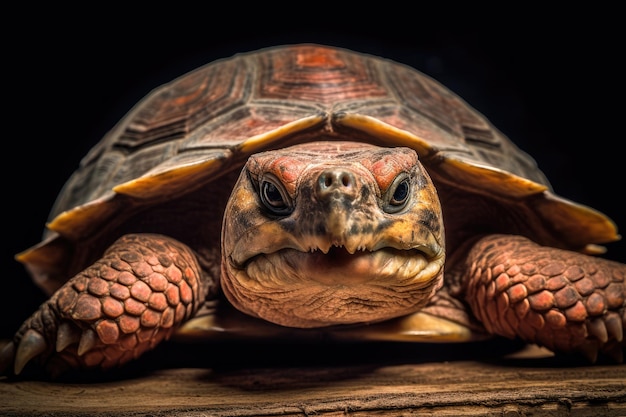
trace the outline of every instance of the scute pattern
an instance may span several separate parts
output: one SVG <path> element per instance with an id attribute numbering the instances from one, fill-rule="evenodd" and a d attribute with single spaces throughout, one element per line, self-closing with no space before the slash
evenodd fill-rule
<path id="1" fill-rule="evenodd" d="M 235 148 L 249 138 L 316 114 L 326 114 L 327 120 L 332 121 L 332 115 L 344 112 L 372 116 L 398 128 L 409 131 L 427 141 L 435 152 L 462 155 L 467 162 L 474 161 L 507 169 L 516 174 L 545 184 L 545 179 L 537 172 L 533 161 L 505 139 L 481 116 L 453 94 L 429 78 L 408 67 L 382 59 L 341 50 L 326 49 L 324 55 L 319 54 L 319 47 L 310 46 L 302 48 L 288 47 L 245 54 L 206 65 L 159 88 L 137 105 L 121 123 L 111 131 L 102 144 L 83 161 L 74 181 L 65 191 L 75 196 L 59 203 L 56 213 L 98 198 L 116 185 L 147 174 L 176 169 L 182 161 L 189 163 L 207 160 L 206 149 L 211 148 Z M 127 159 L 116 158 L 114 163 L 103 163 L 113 151 Z M 74 192 L 73 188 L 90 183 L 90 193 Z M 323 127 L 326 134 L 333 131 L 333 127 Z"/>
<path id="2" fill-rule="evenodd" d="M 328 50 L 326 54 L 319 54 L 317 47 L 310 46 L 294 50 L 297 53 L 285 54 L 279 49 L 264 55 L 259 55 L 258 65 L 261 76 L 258 81 L 256 90 L 258 99 L 275 99 L 288 102 L 303 102 L 323 104 L 325 109 L 330 109 L 336 104 L 348 101 L 371 100 L 379 98 L 389 98 L 389 92 L 381 83 L 380 78 L 381 74 L 375 66 L 375 60 L 363 60 L 360 56 L 340 50 Z"/>
<path id="3" fill-rule="evenodd" d="M 153 142 L 170 138 L 183 138 L 198 127 L 227 112 L 232 108 L 239 107 L 245 103 L 250 90 L 250 72 L 246 67 L 246 62 L 240 59 L 221 62 L 217 65 L 204 66 L 156 90 L 148 101 L 142 104 L 118 140 L 118 146 L 127 146 L 135 148 Z"/>

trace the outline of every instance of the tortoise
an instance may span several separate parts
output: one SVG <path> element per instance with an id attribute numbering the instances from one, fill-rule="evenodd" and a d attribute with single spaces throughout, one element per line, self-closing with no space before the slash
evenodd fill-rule
<path id="1" fill-rule="evenodd" d="M 421 342 L 466 342 L 496 336 L 538 344 L 556 352 L 622 361 L 626 315 L 625 265 L 602 257 L 603 244 L 620 239 L 614 222 L 599 211 L 558 196 L 534 161 L 480 113 L 434 79 L 404 64 L 347 49 L 300 43 L 251 51 L 209 63 L 149 93 L 86 155 L 55 201 L 42 242 L 16 256 L 50 298 L 22 325 L 0 354 L 0 371 L 5 375 L 19 374 L 26 367 L 58 375 L 70 369 L 106 370 L 122 366 L 172 336 L 193 340 L 223 337 L 301 337 L 322 333 L 338 340 L 397 340 Z"/>

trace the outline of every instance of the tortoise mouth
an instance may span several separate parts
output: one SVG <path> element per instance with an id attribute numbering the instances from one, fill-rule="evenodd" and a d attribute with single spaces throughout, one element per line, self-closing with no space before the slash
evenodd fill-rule
<path id="1" fill-rule="evenodd" d="M 374 250 L 365 249 L 352 251 L 340 246 L 333 246 L 324 251 L 320 249 L 307 252 L 292 248 L 284 248 L 268 253 L 262 253 L 252 257 L 240 269 L 231 264 L 226 267 L 223 283 L 224 293 L 234 306 L 245 313 L 283 326 L 307 328 L 367 322 L 372 323 L 412 313 L 420 309 L 441 285 L 444 256 L 431 256 L 418 249 L 401 249 L 385 247 Z"/>
<path id="2" fill-rule="evenodd" d="M 234 262 L 236 258 L 231 257 L 230 269 L 243 270 L 250 277 L 262 282 L 273 276 L 292 283 L 316 283 L 331 286 L 344 286 L 370 282 L 377 285 L 400 286 L 410 285 L 432 278 L 434 268 L 437 272 L 444 264 L 443 250 L 433 241 L 407 248 L 398 248 L 391 242 L 380 240 L 375 244 L 346 245 L 338 243 L 318 242 L 311 238 L 309 246 L 285 245 L 272 251 L 262 251 L 255 254 L 247 252 L 248 257 L 238 262 Z"/>
<path id="3" fill-rule="evenodd" d="M 299 272 L 301 279 L 309 280 L 330 286 L 337 285 L 353 285 L 361 283 L 378 282 L 389 284 L 395 282 L 399 284 L 416 276 L 426 268 L 429 262 L 427 256 L 418 250 L 402 250 L 391 248 L 382 248 L 374 251 L 366 250 L 358 250 L 350 253 L 345 247 L 333 246 L 326 252 L 319 250 L 306 253 L 291 249 L 284 249 L 272 256 L 274 260 L 278 257 L 282 258 L 281 263 L 293 270 Z"/>
<path id="4" fill-rule="evenodd" d="M 369 235 L 369 234 L 345 236 L 333 239 L 325 235 L 315 236 L 294 236 L 270 225 L 264 224 L 256 230 L 250 230 L 237 241 L 228 257 L 230 266 L 235 269 L 244 269 L 257 258 L 274 254 L 286 253 L 290 250 L 300 254 L 298 263 L 304 262 L 303 259 L 320 262 L 311 266 L 323 266 L 340 268 L 344 266 L 354 265 L 360 260 L 378 256 L 378 262 L 382 261 L 382 257 L 388 257 L 387 261 L 420 257 L 436 263 L 443 263 L 444 249 L 439 243 L 433 233 L 423 228 L 412 234 L 419 235 L 421 239 L 407 241 L 401 238 L 394 237 L 392 231 L 386 234 Z M 258 236 L 265 236 L 259 240 Z"/>

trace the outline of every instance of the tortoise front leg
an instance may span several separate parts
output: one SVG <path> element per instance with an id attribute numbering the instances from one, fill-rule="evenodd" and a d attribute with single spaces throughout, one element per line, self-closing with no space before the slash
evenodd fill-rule
<path id="1" fill-rule="evenodd" d="M 624 339 L 624 328 L 626 324 L 626 265 L 616 262 L 575 252 L 540 246 L 521 236 L 494 235 L 483 238 L 473 245 L 465 261 L 464 276 L 462 280 L 466 299 L 476 316 L 490 332 L 512 338 L 518 336 L 524 340 L 544 346 L 554 351 L 584 353 L 592 362 L 597 359 L 598 352 L 604 352 L 619 362 L 623 361 Z"/>
<path id="2" fill-rule="evenodd" d="M 175 240 L 162 235 L 138 234 L 123 236 L 106 251 L 102 258 L 67 282 L 20 327 L 13 340 L 0 353 L 0 372 L 6 374 L 19 374 L 28 362 L 37 362 L 51 374 L 59 374 L 68 369 L 108 369 L 130 361 L 169 337 L 180 324 L 191 317 L 203 302 L 211 281 L 202 270 L 192 249 Z"/>

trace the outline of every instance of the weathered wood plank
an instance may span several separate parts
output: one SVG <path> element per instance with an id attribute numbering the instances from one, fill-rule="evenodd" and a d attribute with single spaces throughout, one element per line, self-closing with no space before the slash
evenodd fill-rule
<path id="1" fill-rule="evenodd" d="M 444 415 L 468 416 L 483 415 L 573 415 L 577 416 L 626 415 L 626 365 L 588 365 L 555 358 L 540 351 L 501 356 L 485 343 L 470 346 L 379 344 L 330 345 L 326 344 L 259 345 L 190 346 L 173 344 L 147 357 L 125 372 L 102 379 L 69 380 L 52 382 L 33 379 L 0 381 L 0 414 L 10 416 L 78 415 L 135 416 L 141 415 L 160 416 L 300 416 Z"/>

